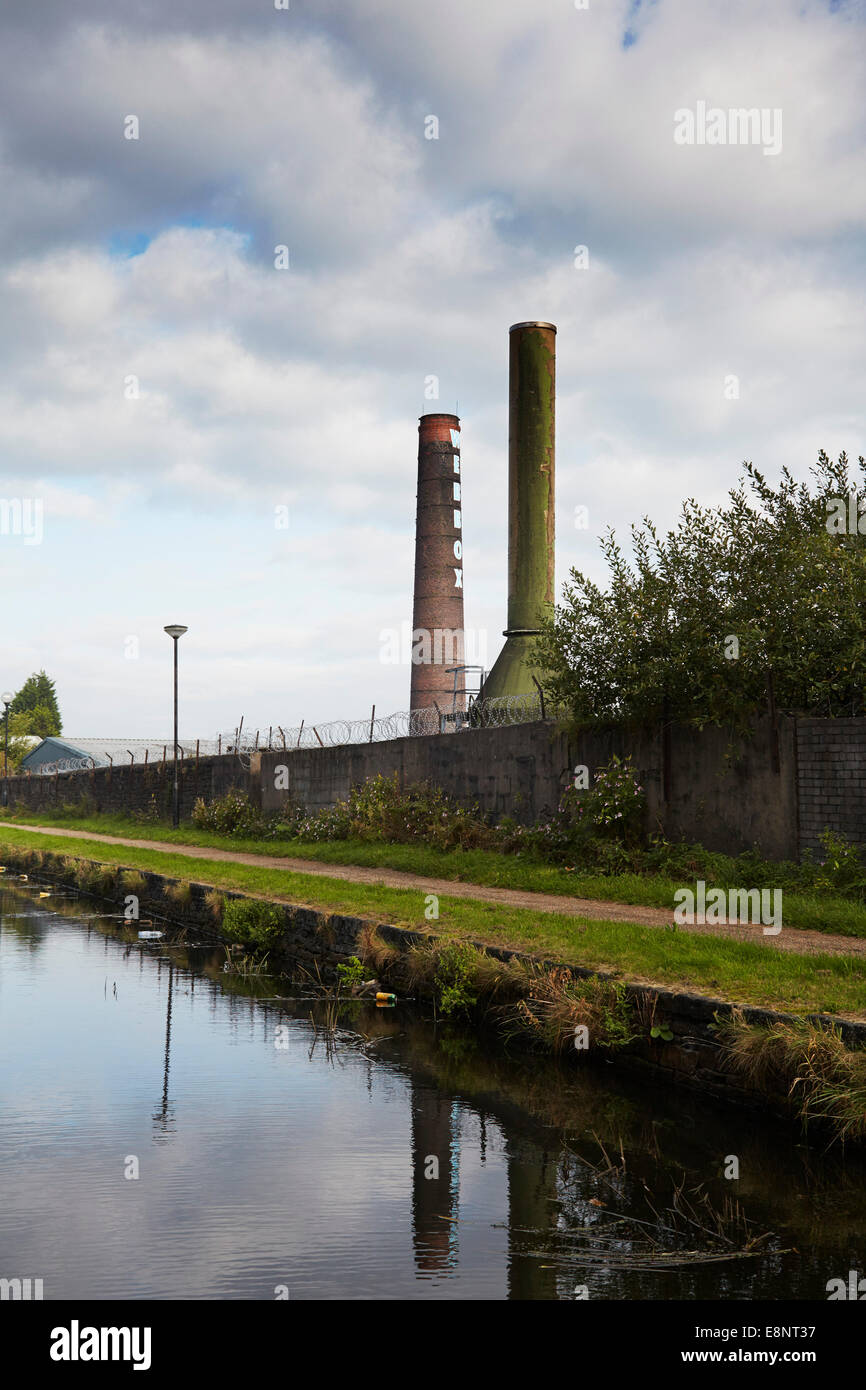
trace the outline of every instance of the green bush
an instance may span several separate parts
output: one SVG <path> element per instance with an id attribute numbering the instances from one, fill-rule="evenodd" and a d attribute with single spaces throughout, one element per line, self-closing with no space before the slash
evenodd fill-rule
<path id="1" fill-rule="evenodd" d="M 198 797 L 193 807 L 192 820 L 196 828 L 219 834 L 252 837 L 262 834 L 264 823 L 261 813 L 251 803 L 246 793 L 234 789 L 209 803 Z"/>
<path id="2" fill-rule="evenodd" d="M 349 838 L 388 843 L 420 843 L 444 850 L 485 847 L 495 844 L 495 836 L 476 807 L 462 807 L 439 788 L 427 783 L 414 784 L 401 791 L 396 773 L 389 777 L 378 775 L 351 789 L 347 800 L 310 815 L 296 809 L 286 814 L 277 833 L 288 834 L 306 841 L 336 840 Z"/>
<path id="3" fill-rule="evenodd" d="M 819 838 L 826 858 L 816 866 L 815 887 L 855 895 L 862 901 L 866 898 L 866 865 L 858 848 L 826 829 Z"/>
<path id="4" fill-rule="evenodd" d="M 471 993 L 478 953 L 471 945 L 457 941 L 448 941 L 440 947 L 436 966 L 435 979 L 440 1011 L 444 1016 L 468 1014 L 478 1003 L 477 993 Z"/>
<path id="5" fill-rule="evenodd" d="M 340 987 L 347 992 L 351 992 L 355 988 L 360 987 L 364 982 L 366 973 L 363 965 L 359 958 L 353 955 L 346 963 L 337 963 L 336 971 Z"/>
<path id="6" fill-rule="evenodd" d="M 427 784 L 416 784 L 401 791 L 397 773 L 390 777 L 377 776 L 351 789 L 348 799 L 310 814 L 291 802 L 276 815 L 262 816 L 250 803 L 245 794 L 235 790 L 208 804 L 199 798 L 193 809 L 193 822 L 198 828 L 222 835 L 277 840 L 299 839 L 308 842 L 336 841 L 349 838 L 391 843 L 421 843 L 444 850 L 495 847 L 498 837 L 476 807 L 462 807 L 437 787 Z"/>
<path id="7" fill-rule="evenodd" d="M 501 823 L 497 831 L 498 847 L 506 853 L 524 853 L 544 861 L 576 863 L 611 874 L 635 870 L 635 855 L 631 852 L 639 849 L 644 836 L 646 798 L 630 759 L 620 760 L 615 754 L 608 764 L 598 769 L 594 783 L 587 789 L 568 788 L 562 796 L 556 812 L 531 827 L 516 826 L 510 821 Z"/>
<path id="8" fill-rule="evenodd" d="M 284 911 L 279 906 L 255 899 L 229 899 L 225 904 L 222 917 L 222 929 L 225 934 L 240 943 L 256 946 L 272 945 L 281 935 L 285 927 Z"/>

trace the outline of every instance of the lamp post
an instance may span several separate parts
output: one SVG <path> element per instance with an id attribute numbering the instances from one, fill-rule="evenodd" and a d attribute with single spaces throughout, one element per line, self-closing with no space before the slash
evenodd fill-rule
<path id="1" fill-rule="evenodd" d="M 182 625 L 168 625 L 163 629 L 173 639 L 174 647 L 174 775 L 173 800 L 173 825 L 176 829 L 179 825 L 179 793 L 178 770 L 178 639 L 187 632 L 188 628 Z"/>
<path id="2" fill-rule="evenodd" d="M 4 752 L 3 775 L 3 802 L 4 808 L 8 803 L 8 727 L 9 707 L 14 698 L 13 693 L 6 691 L 1 696 L 4 706 Z"/>

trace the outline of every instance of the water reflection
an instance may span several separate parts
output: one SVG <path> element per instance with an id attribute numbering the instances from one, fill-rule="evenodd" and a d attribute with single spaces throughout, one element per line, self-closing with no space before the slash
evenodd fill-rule
<path id="1" fill-rule="evenodd" d="M 166 1014 L 163 1083 L 161 1102 L 153 1116 L 155 1140 L 166 1143 L 174 1128 L 175 1120 L 172 1108 L 169 1103 L 169 1083 L 174 970 L 173 963 L 169 959 L 168 968 L 168 983 L 166 997 Z"/>
<path id="2" fill-rule="evenodd" d="M 411 1133 L 413 1180 L 412 1203 L 413 1243 L 416 1270 L 421 1276 L 433 1272 L 443 1273 L 456 1268 L 459 1248 L 458 1210 L 460 1141 L 453 1099 L 414 1078 L 411 1082 Z"/>
<path id="3" fill-rule="evenodd" d="M 614 1066 L 591 1069 L 491 1050 L 482 1037 L 433 1025 L 415 1008 L 355 1007 L 329 1054 L 311 1022 L 309 999 L 277 997 L 277 981 L 224 975 L 222 955 L 207 949 L 140 943 L 120 922 L 59 893 L 39 903 L 36 884 L 0 891 L 0 1047 L 3 1123 L 0 1133 L 0 1274 L 29 1269 L 45 1278 L 46 1298 L 271 1298 L 277 1284 L 288 1284 L 291 1298 L 475 1298 L 568 1299 L 584 1284 L 593 1298 L 826 1298 L 826 1281 L 866 1267 L 866 1169 L 862 1156 L 808 1145 L 791 1123 L 630 1079 Z M 710 1253 L 707 1234 L 674 1230 L 670 1204 L 678 1183 L 702 1186 L 717 1211 L 735 1196 L 753 1229 L 769 1235 L 760 1257 L 702 1264 L 673 1262 L 694 1248 Z M 124 1182 L 121 1162 L 128 1153 L 141 1156 L 141 1181 Z M 735 1152 L 741 1161 L 738 1184 L 723 1180 L 724 1158 Z M 274 1046 L 278 1024 L 287 1029 L 287 1048 Z M 654 1242 L 665 1252 L 666 1270 L 653 1260 Z"/>

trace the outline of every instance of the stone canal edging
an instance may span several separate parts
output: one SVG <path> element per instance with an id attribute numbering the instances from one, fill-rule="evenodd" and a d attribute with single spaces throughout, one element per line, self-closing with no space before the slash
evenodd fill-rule
<path id="1" fill-rule="evenodd" d="M 3 851 L 11 888 L 18 872 L 75 890 L 107 903 L 122 914 L 133 897 L 139 920 L 162 927 L 170 938 L 183 932 L 191 944 L 232 945 L 238 939 L 220 928 L 222 905 L 232 902 L 263 904 L 278 915 L 263 948 L 277 967 L 312 964 L 329 969 L 357 954 L 369 960 L 368 944 L 373 938 L 380 949 L 374 970 L 384 982 L 399 981 L 402 963 L 415 951 L 425 951 L 454 939 L 433 933 L 321 910 L 162 875 L 152 871 L 44 851 L 6 846 Z M 545 973 L 614 986 L 645 1026 L 644 1033 L 606 1057 L 669 1083 L 687 1086 L 722 1098 L 766 1107 L 768 1101 L 779 1114 L 797 1113 L 787 1086 L 775 1084 L 764 1075 L 758 1083 L 730 1067 L 716 1035 L 723 1024 L 736 1017 L 752 1027 L 803 1023 L 803 1018 L 755 1006 L 742 1005 L 649 983 L 624 981 L 620 975 L 460 939 L 492 961 L 529 966 L 537 978 Z M 866 1023 L 813 1013 L 805 1021 L 837 1030 L 847 1049 L 866 1048 Z M 416 974 L 411 993 L 424 996 L 434 994 Z M 592 1047 L 583 1053 L 572 1047 L 577 1062 L 593 1056 Z M 650 1022 L 658 1036 L 650 1036 Z"/>

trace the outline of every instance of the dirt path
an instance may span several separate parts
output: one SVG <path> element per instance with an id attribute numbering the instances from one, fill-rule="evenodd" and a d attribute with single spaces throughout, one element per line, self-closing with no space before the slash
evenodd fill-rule
<path id="1" fill-rule="evenodd" d="M 175 854 L 202 859 L 271 868 L 318 877 L 327 877 L 356 883 L 418 890 L 425 894 L 478 900 L 537 911 L 663 928 L 672 924 L 674 911 L 573 896 L 492 887 L 463 881 L 438 879 L 391 869 L 329 864 L 301 859 L 121 837 L 64 828 L 27 825 L 4 820 L 3 824 L 36 833 Z M 727 925 L 711 924 L 678 925 L 678 930 L 701 935 L 714 935 L 804 954 L 828 954 L 866 957 L 866 939 L 784 927 L 778 935 L 764 935 L 759 926 L 745 924 Z"/>

